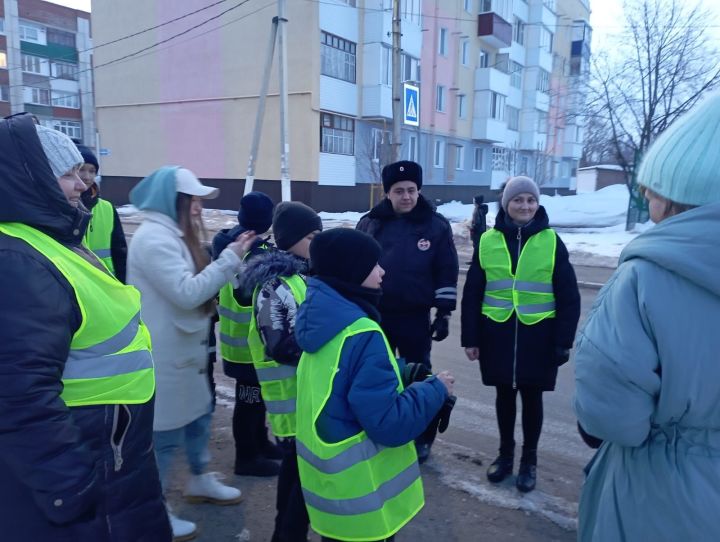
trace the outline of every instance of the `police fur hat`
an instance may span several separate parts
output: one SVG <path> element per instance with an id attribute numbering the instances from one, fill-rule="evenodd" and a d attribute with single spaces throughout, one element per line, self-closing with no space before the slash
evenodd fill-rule
<path id="1" fill-rule="evenodd" d="M 417 189 L 420 190 L 422 186 L 422 179 L 423 175 L 421 166 L 415 162 L 403 160 L 385 166 L 382 171 L 382 182 L 385 193 L 389 192 L 393 184 L 403 181 L 412 181 L 417 185 Z"/>

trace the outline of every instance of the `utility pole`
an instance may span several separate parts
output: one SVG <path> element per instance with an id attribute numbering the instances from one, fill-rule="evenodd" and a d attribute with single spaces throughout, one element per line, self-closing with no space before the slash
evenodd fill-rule
<path id="1" fill-rule="evenodd" d="M 288 106 L 287 89 L 287 40 L 285 32 L 285 0 L 278 0 L 278 15 L 272 19 L 272 24 L 257 111 L 246 175 L 244 194 L 249 194 L 253 189 L 255 174 L 255 168 L 261 135 L 266 102 L 276 42 L 279 42 L 279 65 L 280 105 L 280 158 L 281 180 L 281 201 L 289 201 L 291 197 L 291 188 L 289 169 L 289 152 L 287 110 Z"/>
<path id="2" fill-rule="evenodd" d="M 392 56 L 392 74 L 393 120 L 392 161 L 395 162 L 400 160 L 400 153 L 402 142 L 401 137 L 401 128 L 403 121 L 403 107 L 401 73 L 401 34 L 400 0 L 393 0 L 392 27 L 392 39 L 393 43 Z"/>

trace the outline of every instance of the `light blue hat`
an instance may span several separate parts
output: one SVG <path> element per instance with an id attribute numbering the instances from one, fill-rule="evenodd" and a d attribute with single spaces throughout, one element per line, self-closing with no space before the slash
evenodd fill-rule
<path id="1" fill-rule="evenodd" d="M 699 206 L 720 201 L 720 93 L 715 93 L 697 105 L 674 123 L 652 143 L 641 163 L 637 177 L 638 183 L 669 200 L 679 203 Z"/>

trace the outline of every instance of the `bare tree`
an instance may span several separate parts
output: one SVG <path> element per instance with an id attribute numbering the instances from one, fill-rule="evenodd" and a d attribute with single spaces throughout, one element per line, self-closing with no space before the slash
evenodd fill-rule
<path id="1" fill-rule="evenodd" d="M 707 92 L 720 84 L 720 57 L 710 44 L 706 29 L 713 17 L 697 3 L 685 0 L 626 0 L 624 4 L 625 30 L 617 37 L 612 56 L 595 58 L 589 86 L 589 97 L 586 117 L 590 127 L 605 131 L 616 161 L 626 172 L 629 185 L 633 182 L 632 169 L 635 163 L 645 152 L 652 141 L 698 101 Z"/>

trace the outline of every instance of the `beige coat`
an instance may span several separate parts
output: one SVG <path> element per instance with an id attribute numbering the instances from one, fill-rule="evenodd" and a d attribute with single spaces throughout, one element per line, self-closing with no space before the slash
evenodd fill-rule
<path id="1" fill-rule="evenodd" d="M 210 316 L 202 310 L 202 304 L 215 296 L 223 285 L 235 281 L 235 275 L 244 267 L 241 259 L 231 250 L 225 249 L 216 261 L 207 266 L 201 273 L 195 275 L 195 265 L 177 224 L 172 218 L 160 213 L 146 210 L 144 221 L 133 236 L 128 253 L 128 283 L 138 288 L 142 295 L 142 317 L 151 333 L 157 385 L 154 424 L 154 431 L 163 431 L 183 427 L 211 410 L 211 397 L 207 376 L 207 344 Z"/>

